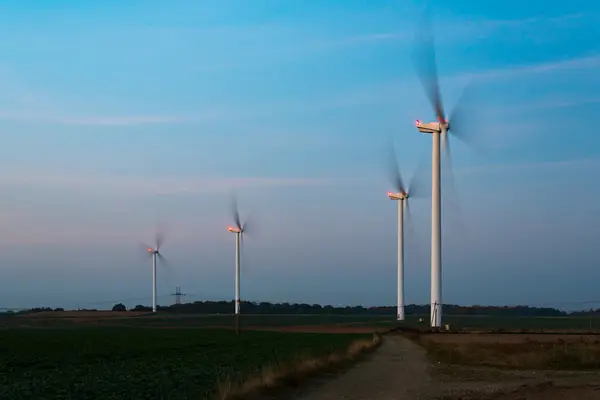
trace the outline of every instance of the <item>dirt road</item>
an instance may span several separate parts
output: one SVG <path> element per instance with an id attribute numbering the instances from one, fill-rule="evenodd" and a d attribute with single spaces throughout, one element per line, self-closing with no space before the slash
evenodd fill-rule
<path id="1" fill-rule="evenodd" d="M 425 352 L 422 348 L 399 336 L 387 336 L 384 340 L 380 348 L 367 360 L 356 365 L 341 375 L 320 385 L 315 385 L 302 394 L 294 397 L 298 400 L 422 400 L 431 398 L 431 380 L 428 363 L 426 359 Z"/>
<path id="2" fill-rule="evenodd" d="M 597 382 L 597 374 L 593 372 L 541 371 L 507 371 L 479 367 L 432 365 L 427 358 L 423 348 L 400 336 L 391 335 L 385 337 L 379 349 L 368 359 L 335 376 L 323 377 L 320 382 L 307 385 L 301 392 L 292 393 L 287 397 L 293 400 L 457 400 L 493 399 L 498 400 L 548 400 L 574 398 L 584 400 L 600 400 L 600 387 Z"/>

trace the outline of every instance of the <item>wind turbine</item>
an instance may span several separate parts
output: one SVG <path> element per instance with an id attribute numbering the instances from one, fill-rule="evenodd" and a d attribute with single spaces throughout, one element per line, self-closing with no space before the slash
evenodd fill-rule
<path id="1" fill-rule="evenodd" d="M 449 119 L 445 115 L 440 93 L 433 37 L 429 24 L 431 17 L 431 12 L 424 21 L 422 43 L 417 43 L 417 71 L 427 96 L 433 107 L 436 118 L 435 122 L 424 123 L 419 120 L 416 121 L 416 126 L 420 133 L 432 134 L 432 187 L 431 270 L 431 327 L 439 329 L 442 325 L 442 289 L 441 216 L 441 151 L 449 162 L 446 166 L 453 185 L 453 177 L 451 167 L 451 154 L 448 141 L 448 134 L 450 133 L 469 144 L 468 132 L 464 131 L 467 126 L 463 123 L 464 112 L 458 106 L 467 90 L 466 89 L 452 112 Z"/>
<path id="2" fill-rule="evenodd" d="M 233 215 L 235 226 L 228 227 L 229 232 L 236 233 L 235 260 L 235 304 L 234 308 L 236 331 L 239 335 L 240 327 L 239 321 L 240 311 L 240 273 L 241 251 L 241 247 L 243 244 L 243 237 L 247 227 L 247 221 L 244 223 L 241 222 L 236 200 L 234 196 L 232 204 Z"/>
<path id="3" fill-rule="evenodd" d="M 404 285 L 404 213 L 408 219 L 410 215 L 409 202 L 409 197 L 414 197 L 414 194 L 419 195 L 415 179 L 417 176 L 417 170 L 413 175 L 408 187 L 406 187 L 402 178 L 398 164 L 393 142 L 391 140 L 390 147 L 390 158 L 389 169 L 394 190 L 387 193 L 390 200 L 398 201 L 398 248 L 397 271 L 397 320 L 402 322 L 405 318 Z"/>
<path id="4" fill-rule="evenodd" d="M 152 261 L 152 310 L 155 314 L 157 311 L 157 260 L 160 258 L 163 263 L 167 261 L 165 259 L 160 251 L 163 241 L 163 235 L 158 231 L 155 238 L 155 243 L 154 247 L 147 247 L 147 254 L 151 255 Z"/>

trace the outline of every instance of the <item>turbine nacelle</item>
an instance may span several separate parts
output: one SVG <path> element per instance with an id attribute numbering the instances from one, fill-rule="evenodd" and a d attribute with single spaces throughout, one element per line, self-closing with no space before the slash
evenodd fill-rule
<path id="1" fill-rule="evenodd" d="M 153 254 L 157 254 L 159 253 L 158 248 L 152 248 L 150 247 L 147 249 L 148 253 Z"/>
<path id="2" fill-rule="evenodd" d="M 392 193 L 394 192 L 389 191 L 387 194 L 391 201 L 392 200 L 404 200 L 408 199 L 409 196 L 408 193 L 404 192 Z"/>
<path id="3" fill-rule="evenodd" d="M 242 233 L 243 231 L 242 229 L 234 227 L 228 227 L 228 231 L 234 233 Z"/>
<path id="4" fill-rule="evenodd" d="M 419 120 L 417 120 L 415 124 L 418 130 L 422 133 L 440 133 L 443 131 L 449 131 L 449 125 L 448 121 L 443 122 L 434 122 L 424 123 Z"/>

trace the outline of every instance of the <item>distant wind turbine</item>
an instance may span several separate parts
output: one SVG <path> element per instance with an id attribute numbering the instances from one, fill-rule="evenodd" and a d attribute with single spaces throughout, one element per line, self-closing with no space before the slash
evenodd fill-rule
<path id="1" fill-rule="evenodd" d="M 152 261 L 152 310 L 155 314 L 157 311 L 157 261 L 160 257 L 162 264 L 166 263 L 166 260 L 162 254 L 160 250 L 163 243 L 164 238 L 162 232 L 157 232 L 155 239 L 155 243 L 154 247 L 150 246 L 147 247 L 147 254 L 151 255 Z"/>
<path id="2" fill-rule="evenodd" d="M 416 179 L 418 170 L 413 175 L 408 187 L 406 187 L 402 178 L 398 164 L 393 141 L 390 141 L 390 154 L 389 171 L 394 191 L 388 191 L 387 194 L 390 200 L 398 201 L 398 232 L 397 236 L 398 240 L 397 277 L 397 320 L 402 322 L 405 318 L 404 271 L 404 213 L 409 220 L 410 218 L 409 197 L 419 197 L 420 195 Z"/>
<path id="3" fill-rule="evenodd" d="M 241 257 L 241 248 L 243 245 L 243 237 L 247 230 L 247 221 L 244 223 L 241 222 L 236 199 L 234 196 L 232 203 L 232 209 L 235 226 L 229 226 L 228 231 L 236 234 L 235 259 L 235 304 L 234 309 L 235 315 L 236 331 L 239 335 L 240 329 L 240 287 L 241 269 L 240 271 Z"/>

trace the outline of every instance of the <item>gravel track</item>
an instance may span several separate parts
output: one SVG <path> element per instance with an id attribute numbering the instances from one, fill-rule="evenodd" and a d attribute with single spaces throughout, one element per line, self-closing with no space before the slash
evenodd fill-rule
<path id="1" fill-rule="evenodd" d="M 342 374 L 320 385 L 315 385 L 293 398 L 298 400 L 419 400 L 432 398 L 432 382 L 429 371 L 429 367 L 424 350 L 410 341 L 399 336 L 386 336 L 377 351 L 366 360 L 357 364 Z"/>
<path id="2" fill-rule="evenodd" d="M 561 399 L 600 400 L 600 389 L 597 372 L 569 371 L 507 371 L 484 367 L 446 366 L 442 364 L 432 364 L 426 356 L 425 350 L 402 336 L 396 335 L 385 335 L 380 347 L 367 359 L 356 364 L 347 370 L 333 375 L 321 377 L 320 382 L 314 382 L 285 398 L 296 400 L 483 400 L 556 400 Z"/>

